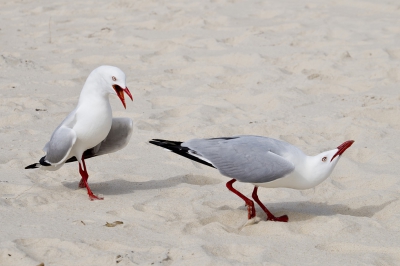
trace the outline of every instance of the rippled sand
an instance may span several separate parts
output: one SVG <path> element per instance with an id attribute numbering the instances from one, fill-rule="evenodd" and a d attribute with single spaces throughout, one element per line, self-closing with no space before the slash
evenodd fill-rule
<path id="1" fill-rule="evenodd" d="M 396 265 L 400 260 L 399 164 L 400 158 L 400 4 L 393 2 L 363 1 L 294 1 L 102 1 L 64 2 L 23 0 L 0 3 L 0 246 L 0 265 L 11 265 L 167 265 Z M 314 189 L 299 191 L 287 189 L 259 189 L 260 199 L 277 215 L 288 214 L 290 223 L 266 222 L 264 213 L 257 207 L 258 223 L 246 226 L 247 212 L 242 200 L 225 188 L 226 178 L 214 169 L 196 165 L 185 159 L 146 143 L 151 138 L 183 140 L 199 137 L 233 136 L 240 134 L 254 134 L 282 139 L 300 147 L 309 155 L 334 148 L 349 138 L 357 141 L 345 153 L 329 179 Z M 103 64 L 117 65 L 126 73 L 128 86 L 134 97 L 125 111 L 117 98 L 110 99 L 115 115 L 133 118 L 135 124 L 131 142 L 125 149 L 113 154 L 88 160 L 89 182 L 94 193 L 104 195 L 105 201 L 90 202 L 85 189 L 78 189 L 79 175 L 77 163 L 71 163 L 54 172 L 23 169 L 43 155 L 42 148 L 59 122 L 75 107 L 82 86 L 91 69 Z M 251 194 L 252 186 L 247 184 L 234 185 L 247 196 Z M 115 221 L 124 222 L 113 227 L 104 226 Z"/>

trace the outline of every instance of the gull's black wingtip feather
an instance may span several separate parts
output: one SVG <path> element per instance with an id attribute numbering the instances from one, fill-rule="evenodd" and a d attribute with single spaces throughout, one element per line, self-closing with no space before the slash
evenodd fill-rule
<path id="1" fill-rule="evenodd" d="M 40 164 L 39 163 L 36 163 L 29 165 L 24 168 L 26 169 L 34 169 L 39 168 Z"/>
<path id="2" fill-rule="evenodd" d="M 161 146 L 162 146 L 159 142 L 154 139 L 152 140 L 150 140 L 149 143 L 154 145 Z"/>
<path id="3" fill-rule="evenodd" d="M 172 141 L 160 139 L 153 139 L 149 141 L 149 143 L 172 150 L 178 148 L 178 146 L 180 150 L 182 142 L 176 141 Z"/>
<path id="4" fill-rule="evenodd" d="M 43 166 L 51 166 L 51 164 L 47 162 L 46 161 L 46 157 L 44 156 L 39 160 L 39 164 Z"/>
<path id="5" fill-rule="evenodd" d="M 149 141 L 150 143 L 158 145 L 155 143 L 162 144 L 177 145 L 179 145 L 183 143 L 178 141 L 174 141 L 159 139 L 153 139 Z"/>
<path id="6" fill-rule="evenodd" d="M 192 160 L 208 166 L 214 168 L 215 168 L 212 164 L 197 157 L 192 155 L 188 152 L 191 150 L 187 147 L 180 146 L 183 142 L 176 141 L 172 141 L 160 139 L 153 139 L 149 141 L 149 143 L 162 147 L 171 151 L 177 154 Z"/>
<path id="7" fill-rule="evenodd" d="M 36 163 L 26 166 L 25 169 L 33 169 L 38 168 L 42 165 L 43 166 L 50 166 L 51 164 L 47 162 L 46 163 L 45 156 L 43 156 L 39 161 L 39 163 Z"/>

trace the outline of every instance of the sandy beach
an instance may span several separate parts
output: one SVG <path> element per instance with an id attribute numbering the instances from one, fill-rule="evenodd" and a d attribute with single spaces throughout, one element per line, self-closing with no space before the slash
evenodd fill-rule
<path id="1" fill-rule="evenodd" d="M 119 265 L 400 265 L 400 259 L 400 26 L 400 4 L 395 1 L 294 1 L 247 1 L 225 0 L 197 1 L 82 1 L 19 0 L 0 3 L 0 265 Z M 147 143 L 152 138 L 179 140 L 238 135 L 243 134 L 261 135 L 284 140 L 297 146 L 310 156 L 334 148 L 344 141 L 352 139 L 356 142 L 344 154 L 330 177 L 316 188 L 301 191 L 289 189 L 259 189 L 259 198 L 276 215 L 288 214 L 290 223 L 270 222 L 257 205 L 257 223 L 245 226 L 248 212 L 244 202 L 226 188 L 227 179 L 214 169 L 197 164 Z M 87 160 L 90 185 L 94 193 L 104 195 L 104 201 L 89 201 L 86 190 L 77 188 L 80 178 L 77 163 L 66 164 L 59 171 L 25 170 L 25 166 L 35 162 L 43 155 L 42 149 L 59 123 L 76 106 L 81 89 L 89 73 L 99 65 L 115 65 L 123 70 L 134 99 L 125 110 L 116 96 L 110 99 L 114 117 L 129 117 L 135 122 L 131 142 L 121 151 Z M 247 196 L 251 195 L 253 185 L 240 183 L 234 185 Z"/>

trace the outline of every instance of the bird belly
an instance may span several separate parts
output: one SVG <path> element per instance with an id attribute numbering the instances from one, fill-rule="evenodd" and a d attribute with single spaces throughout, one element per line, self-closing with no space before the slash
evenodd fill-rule
<path id="1" fill-rule="evenodd" d="M 112 123 L 112 119 L 111 112 L 98 112 L 92 113 L 78 117 L 77 122 L 73 128 L 75 130 L 77 138 L 74 147 L 74 153 L 82 153 L 86 150 L 92 148 L 97 145 L 107 137 L 111 128 Z"/>
<path id="2" fill-rule="evenodd" d="M 304 178 L 296 172 L 295 171 L 283 177 L 269 182 L 263 183 L 252 183 L 256 186 L 270 188 L 289 188 L 301 190 L 312 188 L 314 185 L 308 180 Z"/>
<path id="3" fill-rule="evenodd" d="M 111 120 L 110 122 L 106 121 L 101 122 L 103 123 L 87 124 L 84 126 L 85 130 L 77 131 L 77 140 L 75 145 L 77 145 L 81 147 L 85 150 L 92 148 L 98 144 L 106 138 L 111 128 Z"/>

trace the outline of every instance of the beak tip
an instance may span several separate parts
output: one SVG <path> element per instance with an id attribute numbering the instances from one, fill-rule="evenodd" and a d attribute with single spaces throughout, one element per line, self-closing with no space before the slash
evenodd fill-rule
<path id="1" fill-rule="evenodd" d="M 128 87 L 125 87 L 125 89 L 123 89 L 128 96 L 131 100 L 132 102 L 133 100 L 133 99 L 132 95 L 129 90 Z"/>
<path id="2" fill-rule="evenodd" d="M 337 147 L 338 151 L 336 153 L 332 158 L 331 160 L 332 162 L 335 157 L 340 157 L 354 142 L 354 140 L 349 140 L 343 143 L 339 146 Z"/>

